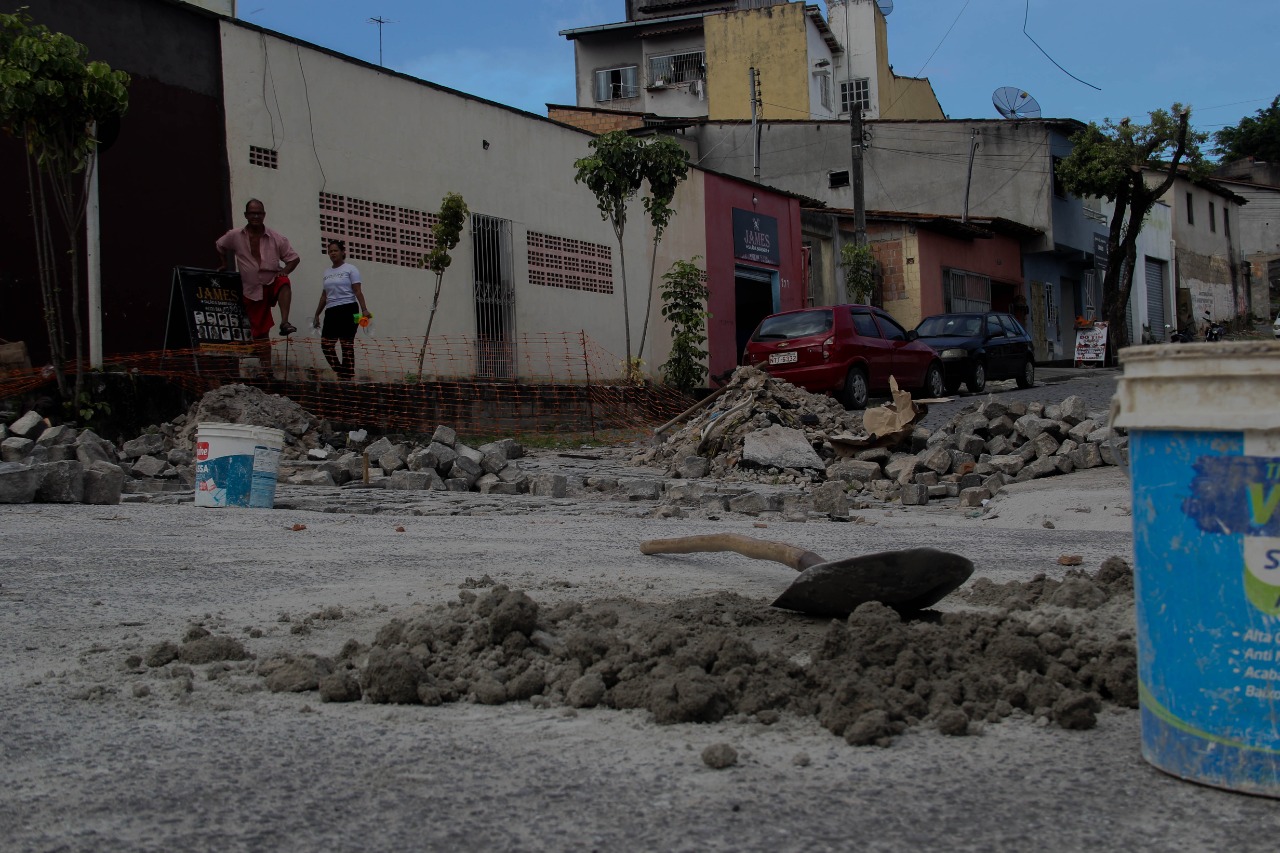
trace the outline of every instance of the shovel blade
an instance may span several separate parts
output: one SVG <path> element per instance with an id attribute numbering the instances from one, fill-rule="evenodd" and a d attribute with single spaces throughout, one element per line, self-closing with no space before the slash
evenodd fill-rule
<path id="1" fill-rule="evenodd" d="M 879 601 L 902 612 L 911 612 L 928 608 L 959 587 L 972 575 L 973 563 L 960 555 L 931 548 L 915 548 L 860 556 L 818 564 L 804 570 L 771 605 L 821 617 L 846 618 L 858 605 L 871 601 Z"/>

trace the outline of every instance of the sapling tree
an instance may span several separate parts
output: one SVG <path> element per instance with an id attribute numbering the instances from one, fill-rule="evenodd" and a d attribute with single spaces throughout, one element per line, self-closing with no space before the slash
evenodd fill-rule
<path id="1" fill-rule="evenodd" d="M 442 288 L 442 281 L 445 270 L 451 265 L 452 259 L 449 253 L 458 246 L 469 212 L 462 195 L 450 191 L 443 198 L 437 223 L 432 228 L 433 248 L 422 260 L 422 265 L 436 274 L 433 298 L 428 323 L 419 356 L 417 376 L 421 378 L 429 337 L 437 310 Z"/>
<path id="2" fill-rule="evenodd" d="M 678 184 L 688 175 L 687 155 L 675 140 L 668 137 L 658 137 L 645 141 L 621 131 L 615 131 L 593 138 L 589 144 L 594 154 L 575 161 L 576 173 L 575 182 L 585 184 L 595 195 L 602 219 L 611 223 L 619 248 L 619 261 L 622 273 L 622 296 L 627 378 L 635 380 L 638 372 L 632 353 L 624 238 L 628 203 L 638 195 L 647 180 L 651 193 L 643 199 L 644 207 L 655 230 L 654 250 L 675 211 L 670 205 Z M 652 263 L 650 297 L 652 293 Z"/>
<path id="3" fill-rule="evenodd" d="M 706 321 L 711 316 L 706 305 L 709 294 L 705 272 L 696 265 L 697 256 L 692 261 L 677 260 L 663 277 L 661 314 L 672 324 L 672 345 L 668 360 L 662 366 L 661 371 L 666 382 L 684 392 L 689 392 L 703 381 L 708 371 L 704 363 L 707 353 L 703 345 L 707 342 Z"/>
<path id="4" fill-rule="evenodd" d="M 847 241 L 841 248 L 841 264 L 843 268 L 846 294 L 851 302 L 860 303 L 869 303 L 875 291 L 875 258 L 870 246 Z"/>
<path id="5" fill-rule="evenodd" d="M 66 34 L 53 32 L 21 11 L 0 15 L 0 127 L 24 143 L 38 274 L 51 359 L 60 395 L 73 407 L 83 402 L 83 342 L 79 280 L 79 246 L 88 198 L 85 188 L 86 169 L 92 169 L 98 142 L 94 135 L 95 124 L 119 118 L 127 111 L 129 75 L 99 61 L 87 61 L 88 49 Z M 67 335 L 62 304 L 61 269 L 64 262 L 70 279 L 72 334 L 76 372 L 74 391 L 69 394 L 66 380 Z M 52 223 L 55 213 L 68 248 L 63 253 L 55 240 Z"/>

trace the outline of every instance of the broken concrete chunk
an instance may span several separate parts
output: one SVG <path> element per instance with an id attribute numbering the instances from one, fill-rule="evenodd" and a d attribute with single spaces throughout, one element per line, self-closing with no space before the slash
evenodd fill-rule
<path id="1" fill-rule="evenodd" d="M 764 467 L 791 468 L 813 470 L 823 470 L 825 466 L 804 433 L 798 430 L 775 424 L 765 429 L 751 432 L 744 437 L 742 458 L 744 462 Z"/>

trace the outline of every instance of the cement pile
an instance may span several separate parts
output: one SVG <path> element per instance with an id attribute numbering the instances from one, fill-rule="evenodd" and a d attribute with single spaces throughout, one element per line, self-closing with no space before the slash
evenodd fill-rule
<path id="1" fill-rule="evenodd" d="M 527 701 L 539 707 L 646 709 L 657 723 L 713 722 L 727 719 L 772 724 L 784 713 L 809 716 L 852 745 L 886 745 L 913 726 L 930 726 L 950 735 L 976 733 L 983 725 L 1021 714 L 1068 729 L 1091 729 L 1105 703 L 1137 708 L 1137 677 L 1132 623 L 1134 579 L 1127 563 L 1113 556 L 1095 573 L 1072 571 L 1060 582 L 1043 577 L 1001 585 L 980 581 L 950 599 L 963 609 L 925 613 L 926 618 L 904 622 L 896 611 L 877 603 L 862 604 L 846 621 L 809 620 L 730 593 L 653 605 L 629 599 L 543 607 L 524 593 L 484 580 L 464 584 L 457 601 L 433 608 L 420 617 L 385 623 L 368 647 L 352 640 L 335 656 L 278 656 L 256 663 L 255 671 L 270 691 L 317 692 L 324 701 L 435 705 L 463 701 L 491 705 Z M 161 643 L 144 660 L 160 678 L 171 661 L 206 664 L 220 653 L 235 661 L 246 654 L 241 643 L 195 628 L 183 644 Z"/>

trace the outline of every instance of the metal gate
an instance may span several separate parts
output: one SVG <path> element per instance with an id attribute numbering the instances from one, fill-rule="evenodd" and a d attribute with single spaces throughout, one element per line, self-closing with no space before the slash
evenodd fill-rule
<path id="1" fill-rule="evenodd" d="M 1167 338 L 1165 326 L 1166 321 L 1165 262 L 1146 257 L 1145 265 L 1147 318 L 1151 336 L 1154 341 L 1163 341 Z"/>
<path id="2" fill-rule="evenodd" d="M 510 221 L 473 212 L 471 216 L 475 278 L 473 291 L 476 323 L 476 374 L 477 378 L 514 379 L 515 347 L 514 309 L 515 305 Z"/>

